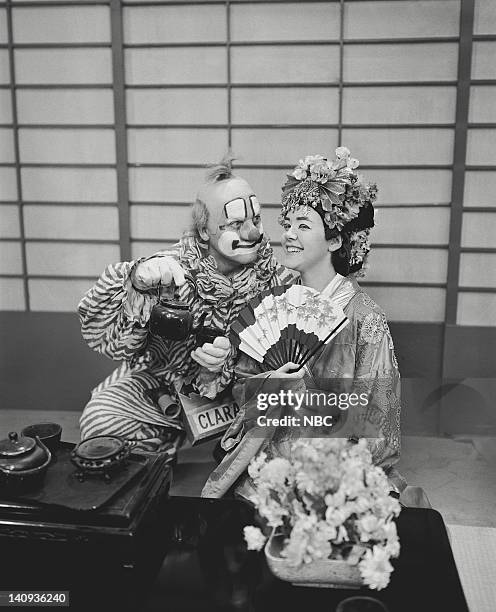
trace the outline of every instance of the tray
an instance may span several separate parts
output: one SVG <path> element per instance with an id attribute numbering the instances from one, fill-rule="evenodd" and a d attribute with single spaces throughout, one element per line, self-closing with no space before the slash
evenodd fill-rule
<path id="1" fill-rule="evenodd" d="M 34 504 L 38 507 L 55 508 L 83 512 L 98 510 L 107 503 L 127 485 L 143 472 L 149 460 L 145 456 L 133 454 L 129 457 L 123 469 L 115 473 L 110 482 L 106 482 L 101 476 L 91 476 L 81 483 L 76 476 L 77 469 L 70 460 L 70 454 L 75 445 L 62 442 L 54 453 L 43 482 L 36 488 L 23 493 L 11 492 L 7 489 L 0 489 L 0 497 L 3 502 L 17 504 L 22 507 L 22 503 Z"/>

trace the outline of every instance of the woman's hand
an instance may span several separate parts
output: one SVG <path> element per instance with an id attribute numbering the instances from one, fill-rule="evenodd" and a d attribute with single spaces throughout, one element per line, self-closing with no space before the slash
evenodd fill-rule
<path id="1" fill-rule="evenodd" d="M 293 362 L 289 362 L 275 370 L 273 374 L 274 378 L 290 379 L 294 379 L 298 380 L 303 378 L 305 374 L 305 368 L 301 367 L 297 364 Z"/>
<path id="2" fill-rule="evenodd" d="M 191 352 L 191 356 L 193 360 L 212 373 L 220 372 L 230 352 L 230 343 L 227 337 L 218 336 L 214 339 L 213 343 L 207 343 Z"/>

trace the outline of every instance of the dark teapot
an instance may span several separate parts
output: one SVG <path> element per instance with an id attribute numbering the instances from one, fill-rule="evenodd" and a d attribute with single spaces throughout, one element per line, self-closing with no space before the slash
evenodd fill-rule
<path id="1" fill-rule="evenodd" d="M 152 308 L 149 325 L 149 329 L 153 334 L 169 340 L 184 340 L 192 333 L 193 325 L 193 317 L 187 304 L 178 300 L 172 299 L 161 298 L 159 303 Z"/>
<path id="2" fill-rule="evenodd" d="M 163 289 L 159 288 L 159 303 L 154 306 L 151 313 L 149 323 L 149 329 L 152 334 L 160 336 L 164 339 L 177 341 L 184 340 L 192 335 L 196 335 L 197 346 L 201 346 L 207 342 L 212 342 L 218 336 L 224 335 L 224 332 L 216 328 L 204 326 L 205 312 L 200 319 L 198 325 L 194 326 L 194 318 L 187 303 L 176 298 L 174 294 L 175 288 L 173 284 L 171 286 Z M 186 276 L 188 280 L 194 284 L 194 280 L 190 276 Z"/>
<path id="3" fill-rule="evenodd" d="M 23 436 L 19 437 L 16 432 L 10 432 L 8 438 L 0 441 L 0 486 L 18 489 L 41 483 L 52 457 L 50 452 L 40 439 Z"/>

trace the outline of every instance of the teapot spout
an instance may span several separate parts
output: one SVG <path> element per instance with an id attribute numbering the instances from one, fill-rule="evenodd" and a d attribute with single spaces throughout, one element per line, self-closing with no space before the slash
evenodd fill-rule
<path id="1" fill-rule="evenodd" d="M 197 325 L 192 327 L 192 333 L 196 335 L 198 335 L 204 328 L 204 324 L 206 316 L 206 312 L 205 312 L 200 315 Z"/>

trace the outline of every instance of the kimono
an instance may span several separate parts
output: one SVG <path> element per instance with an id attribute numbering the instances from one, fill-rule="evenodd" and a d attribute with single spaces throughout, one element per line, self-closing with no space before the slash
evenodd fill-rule
<path id="1" fill-rule="evenodd" d="M 82 438 L 100 435 L 115 435 L 136 441 L 138 446 L 153 450 L 165 428 L 183 429 L 177 417 L 169 416 L 156 399 L 168 392 L 173 396 L 182 385 L 191 384 L 195 390 L 206 397 L 213 398 L 232 382 L 237 355 L 235 349 L 231 350 L 220 372 L 212 375 L 201 368 L 191 357 L 191 351 L 196 348 L 196 340 L 193 335 L 182 341 L 165 340 L 148 332 L 148 323 L 152 309 L 159 299 L 157 291 L 139 292 L 132 286 L 131 273 L 140 260 L 109 265 L 98 281 L 85 295 L 78 306 L 83 338 L 93 350 L 122 363 L 114 372 L 95 388 L 80 420 Z M 167 256 L 175 258 L 186 272 L 187 281 L 178 291 L 179 299 L 187 303 L 193 316 L 195 327 L 202 319 L 205 326 L 213 327 L 227 335 L 231 323 L 250 299 L 271 286 L 293 281 L 295 275 L 276 262 L 268 242 L 261 246 L 257 259 L 228 278 L 218 271 L 215 260 L 202 249 L 194 236 L 187 234 L 170 250 L 157 253 L 153 257 Z"/>
<path id="2" fill-rule="evenodd" d="M 400 456 L 400 377 L 392 339 L 384 312 L 359 286 L 354 278 L 346 278 L 337 274 L 322 293 L 336 301 L 343 309 L 350 323 L 343 329 L 309 361 L 303 379 L 277 379 L 274 373 L 261 372 L 260 364 L 249 358 L 240 359 L 238 368 L 239 380 L 234 389 L 234 396 L 241 406 L 240 412 L 222 438 L 221 445 L 226 454 L 222 461 L 210 475 L 202 491 L 202 497 L 221 497 L 230 491 L 248 500 L 253 491 L 247 469 L 250 462 L 261 450 L 269 456 L 284 456 L 290 460 L 290 441 L 296 437 L 321 437 L 329 435 L 345 436 L 352 439 L 366 437 L 375 464 L 382 467 L 387 475 L 392 488 L 399 494 L 407 484 L 394 467 Z M 309 390 L 365 392 L 368 398 L 367 407 L 358 419 L 350 418 L 343 428 L 333 433 L 332 428 L 315 430 L 273 427 L 262 427 L 257 423 L 261 412 L 256 402 L 261 393 L 277 392 L 281 388 L 302 394 Z M 275 406 L 266 411 L 278 417 L 282 414 L 281 406 Z M 373 427 L 363 426 L 366 415 L 373 415 Z"/>

